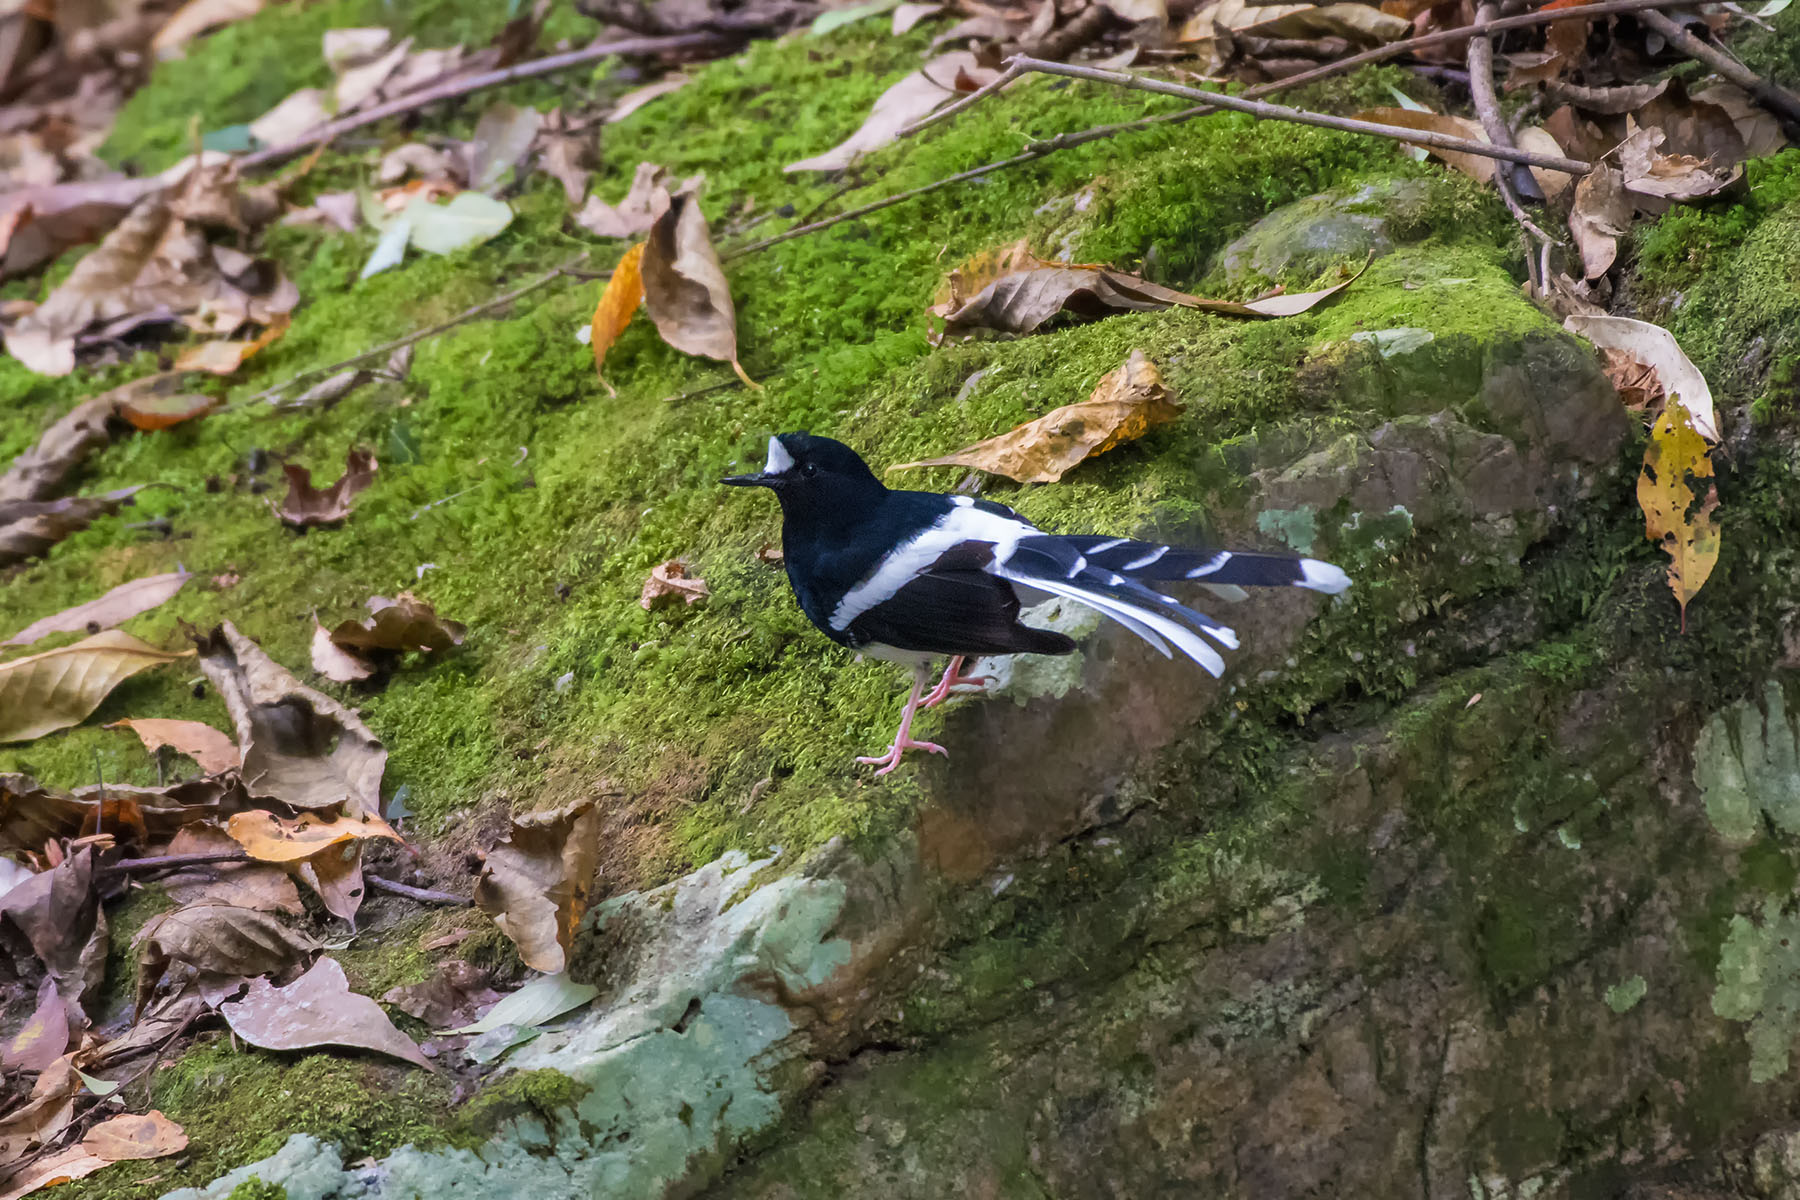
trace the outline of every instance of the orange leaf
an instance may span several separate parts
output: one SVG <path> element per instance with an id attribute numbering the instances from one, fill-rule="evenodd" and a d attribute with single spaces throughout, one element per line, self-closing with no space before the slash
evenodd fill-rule
<path id="1" fill-rule="evenodd" d="M 305 813 L 291 822 L 265 810 L 252 810 L 232 815 L 226 830 L 252 858 L 273 862 L 295 862 L 312 858 L 329 848 L 343 842 L 375 837 L 403 840 L 383 819 L 374 815 L 362 818 Z"/>
<path id="2" fill-rule="evenodd" d="M 105 1120 L 90 1130 L 80 1145 L 84 1151 L 111 1162 L 164 1157 L 179 1152 L 187 1147 L 188 1139 L 182 1127 L 154 1109 L 145 1114 L 124 1114 Z"/>
<path id="3" fill-rule="evenodd" d="M 288 314 L 278 314 L 258 337 L 249 341 L 211 341 L 188 347 L 175 361 L 176 370 L 199 370 L 218 375 L 231 375 L 248 359 L 281 337 L 292 323 Z"/>
<path id="4" fill-rule="evenodd" d="M 601 370 L 607 352 L 627 326 L 644 298 L 644 289 L 639 267 L 645 243 L 638 243 L 626 251 L 600 295 L 591 323 L 591 344 L 597 372 Z M 610 395 L 617 394 L 601 375 L 600 382 Z"/>

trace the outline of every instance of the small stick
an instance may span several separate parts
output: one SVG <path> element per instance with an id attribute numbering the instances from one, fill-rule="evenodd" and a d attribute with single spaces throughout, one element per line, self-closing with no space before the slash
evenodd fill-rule
<path id="1" fill-rule="evenodd" d="M 165 855 L 134 859 L 123 859 L 98 868 L 98 874 L 129 874 L 221 863 L 247 863 L 257 861 L 242 852 L 212 852 L 189 854 Z"/>
<path id="2" fill-rule="evenodd" d="M 1512 133 L 1501 113 L 1493 79 L 1493 53 L 1491 40 L 1485 35 L 1470 38 L 1466 58 L 1470 81 L 1471 100 L 1479 121 L 1490 142 L 1510 148 L 1515 145 Z M 1526 268 L 1533 294 L 1541 297 L 1548 280 L 1540 273 L 1539 262 L 1541 255 L 1533 252 L 1532 239 L 1541 247 L 1547 247 L 1553 239 L 1533 222 L 1522 206 L 1509 169 L 1501 166 L 1495 173 L 1496 188 L 1509 212 L 1526 236 Z M 1493 0 L 1483 0 L 1477 11 L 1476 25 L 1486 27 L 1495 18 L 1496 6 Z"/>
<path id="3" fill-rule="evenodd" d="M 994 94 L 1024 74 L 1015 60 L 1010 61 L 1003 72 L 990 82 L 898 131 L 896 140 L 910 137 L 933 124 L 951 117 Z"/>
<path id="4" fill-rule="evenodd" d="M 1201 101 L 1214 107 L 1243 112 L 1256 117 L 1376 136 L 1559 171 L 1574 176 L 1586 175 L 1593 165 L 1582 161 L 1470 140 L 1425 130 L 1416 130 L 1311 112 L 1178 85 L 1135 75 L 1016 56 L 1012 62 L 1027 70 L 1085 80 Z"/>
<path id="5" fill-rule="evenodd" d="M 424 903 L 452 906 L 470 906 L 473 902 L 470 898 L 447 892 L 418 888 L 381 877 L 365 873 L 364 879 L 367 884 L 378 890 Z"/>
<path id="6" fill-rule="evenodd" d="M 439 324 L 425 328 L 331 364 L 307 369 L 239 403 L 270 400 L 302 381 L 318 376 L 331 374 L 429 338 L 512 302 L 546 286 L 563 276 L 586 258 L 586 251 L 566 263 L 514 290 L 481 303 Z"/>
<path id="7" fill-rule="evenodd" d="M 615 55 L 651 54 L 688 49 L 730 49 L 742 40 L 705 32 L 662 37 L 639 37 L 610 42 L 597 42 L 578 50 L 543 57 L 505 68 L 464 76 L 450 76 L 381 105 L 319 126 L 293 141 L 250 153 L 237 160 L 240 168 L 248 170 L 282 161 L 351 131 L 449 99 L 460 97 L 479 90 L 555 73 Z"/>
<path id="8" fill-rule="evenodd" d="M 1800 97 L 1757 74 L 1745 65 L 1716 46 L 1699 39 L 1663 13 L 1647 12 L 1641 16 L 1646 25 L 1660 34 L 1672 45 L 1690 57 L 1704 64 L 1732 83 L 1748 91 L 1765 107 L 1791 122 L 1800 123 Z"/>

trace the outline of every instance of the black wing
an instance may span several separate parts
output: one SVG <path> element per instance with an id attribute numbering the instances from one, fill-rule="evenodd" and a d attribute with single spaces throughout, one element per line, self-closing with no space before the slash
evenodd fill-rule
<path id="1" fill-rule="evenodd" d="M 1019 653 L 1063 654 L 1071 652 L 1076 644 L 1064 635 L 1019 624 L 1020 601 L 1011 583 L 984 570 L 994 551 L 991 543 L 970 541 L 951 548 L 889 597 L 852 620 L 848 629 L 852 645 L 878 644 L 925 653 L 968 656 Z"/>

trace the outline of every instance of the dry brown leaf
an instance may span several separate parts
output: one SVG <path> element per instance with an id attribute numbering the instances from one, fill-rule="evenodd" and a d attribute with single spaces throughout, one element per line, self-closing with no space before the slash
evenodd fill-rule
<path id="1" fill-rule="evenodd" d="M 1742 162 L 1715 167 L 1710 161 L 1686 154 L 1666 154 L 1660 151 L 1666 137 L 1661 129 L 1645 128 L 1633 131 L 1618 148 L 1618 159 L 1626 190 L 1641 196 L 1675 202 L 1688 201 L 1715 194 L 1737 180 L 1742 174 Z"/>
<path id="2" fill-rule="evenodd" d="M 357 818 L 332 814 L 304 813 L 292 821 L 265 810 L 251 810 L 233 815 L 227 825 L 227 834 L 253 858 L 267 862 L 295 862 L 311 859 L 327 849 L 345 842 L 377 837 L 400 841 L 400 836 L 378 815 Z"/>
<path id="3" fill-rule="evenodd" d="M 1664 390 L 1671 395 L 1678 395 L 1694 426 L 1708 441 L 1716 443 L 1720 438 L 1713 398 L 1708 383 L 1667 329 L 1652 323 L 1624 317 L 1574 315 L 1563 322 L 1566 329 L 1586 338 L 1598 348 L 1618 351 L 1653 368 Z"/>
<path id="4" fill-rule="evenodd" d="M 448 959 L 439 962 L 433 975 L 423 982 L 391 988 L 381 999 L 435 1029 L 455 1028 L 472 1023 L 479 1012 L 500 999 L 500 994 L 487 986 L 488 979 L 484 971 L 461 959 Z"/>
<path id="5" fill-rule="evenodd" d="M 89 1131 L 80 1144 L 81 1149 L 108 1162 L 159 1158 L 177 1153 L 188 1146 L 188 1138 L 182 1128 L 158 1110 L 153 1109 L 145 1114 L 121 1114 L 101 1122 Z"/>
<path id="6" fill-rule="evenodd" d="M 282 912 L 298 917 L 306 913 L 293 880 L 282 867 L 258 862 L 208 864 L 165 877 L 161 883 L 170 896 L 182 904 L 211 902 L 270 912 Z M 166 852 L 171 855 L 242 852 L 242 847 L 215 823 L 194 823 L 179 830 L 170 842 Z"/>
<path id="7" fill-rule="evenodd" d="M 582 800 L 553 811 L 515 818 L 510 835 L 490 851 L 473 893 L 476 905 L 493 918 L 502 931 L 515 943 L 524 962 L 533 969 L 553 975 L 564 970 L 575 930 L 591 898 L 598 861 L 599 816 L 591 800 Z"/>
<path id="8" fill-rule="evenodd" d="M 341 804 L 352 817 L 378 814 L 380 785 L 388 754 L 356 714 L 320 692 L 304 686 L 227 621 L 201 643 L 200 666 L 224 702 L 236 728 L 244 785 L 252 796 L 273 798 L 298 809 L 335 808 Z"/>
<path id="9" fill-rule="evenodd" d="M 213 774 L 237 769 L 239 762 L 238 750 L 228 735 L 199 721 L 171 719 L 137 718 L 108 723 L 106 729 L 129 729 L 138 735 L 147 750 L 153 752 L 166 745 L 192 758 L 206 774 Z"/>
<path id="10" fill-rule="evenodd" d="M 172 963 L 187 966 L 200 973 L 234 978 L 259 976 L 283 970 L 317 949 L 319 944 L 307 934 L 289 927 L 269 912 L 209 900 L 189 904 L 151 918 L 133 939 L 138 967 L 136 1002 L 141 1011 Z"/>
<path id="11" fill-rule="evenodd" d="M 860 156 L 894 142 L 900 131 L 931 113 L 963 91 L 972 91 L 998 78 L 998 70 L 981 65 L 974 52 L 959 50 L 937 56 L 887 89 L 876 101 L 868 118 L 849 138 L 825 153 L 784 166 L 784 172 L 843 170 Z"/>
<path id="12" fill-rule="evenodd" d="M 401 66 L 411 48 L 412 40 L 409 36 L 380 57 L 342 71 L 333 89 L 334 111 L 340 115 L 349 114 L 359 108 L 377 101 L 383 87 Z"/>
<path id="13" fill-rule="evenodd" d="M 39 990 L 37 1007 L 25 1022 L 0 1048 L 0 1064 L 8 1068 L 30 1072 L 40 1072 L 46 1069 L 67 1051 L 70 1035 L 68 1011 L 54 979 L 46 976 Z"/>
<path id="14" fill-rule="evenodd" d="M 1480 123 L 1471 119 L 1394 107 L 1377 107 L 1354 114 L 1356 119 L 1405 128 L 1423 130 L 1480 142 L 1488 140 Z M 1484 184 L 1492 183 L 1496 170 L 1495 160 L 1477 155 L 1429 146 L 1422 146 L 1428 153 L 1441 159 L 1450 166 Z"/>
<path id="15" fill-rule="evenodd" d="M 600 294 L 591 322 L 591 346 L 597 373 L 609 396 L 616 396 L 616 390 L 604 379 L 603 364 L 607 352 L 628 325 L 644 298 L 644 289 L 639 267 L 645 244 L 639 243 L 629 248 L 620 260 Z"/>
<path id="16" fill-rule="evenodd" d="M 651 228 L 640 263 L 646 307 L 664 341 L 682 352 L 728 362 L 746 385 L 760 391 L 760 386 L 749 379 L 737 359 L 735 309 L 727 282 L 696 194 L 685 190 L 669 198 L 663 211 Z"/>
<path id="17" fill-rule="evenodd" d="M 330 847 L 311 858 L 292 865 L 294 876 L 317 894 L 327 910 L 354 928 L 355 918 L 365 894 L 365 888 L 362 870 L 362 845 L 360 841 L 349 841 Z"/>
<path id="18" fill-rule="evenodd" d="M 277 266 L 207 242 L 202 227 L 219 226 L 243 229 L 274 217 L 274 208 L 237 189 L 231 165 L 195 168 L 180 188 L 147 195 L 34 311 L 13 324 L 6 337 L 6 350 L 37 373 L 60 376 L 73 370 L 77 337 L 91 326 L 127 318 L 183 321 L 201 332 L 228 333 L 249 320 L 265 325 L 294 307 L 299 294 Z"/>
<path id="19" fill-rule="evenodd" d="M 102 828 L 124 841 L 140 827 L 146 840 L 157 841 L 172 837 L 185 825 L 235 811 L 247 800 L 238 781 L 232 775 L 189 780 L 158 787 L 95 783 L 67 792 L 44 787 L 27 775 L 0 774 L 0 851 L 41 850 L 46 842 L 85 837 Z"/>
<path id="20" fill-rule="evenodd" d="M 141 485 L 89 497 L 70 497 L 48 501 L 0 501 L 0 567 L 42 554 L 64 538 L 87 527 L 96 518 L 114 513 L 141 489 Z"/>
<path id="21" fill-rule="evenodd" d="M 543 120 L 541 114 L 529 107 L 520 107 L 501 101 L 490 106 L 481 116 L 473 133 L 470 148 L 469 187 L 479 191 L 490 191 L 503 180 L 509 170 L 524 159 L 536 139 Z"/>
<path id="22" fill-rule="evenodd" d="M 17 457 L 5 475 L 0 477 L 0 502 L 46 500 L 53 496 L 93 451 L 111 443 L 108 420 L 115 414 L 111 392 L 81 402 L 50 426 L 31 447 Z"/>
<path id="23" fill-rule="evenodd" d="M 1629 232 L 1634 205 L 1626 193 L 1621 173 L 1605 163 L 1596 163 L 1594 169 L 1577 182 L 1568 224 L 1581 258 L 1585 278 L 1596 279 L 1604 275 L 1616 260 L 1619 239 Z"/>
<path id="24" fill-rule="evenodd" d="M 620 96 L 604 119 L 605 124 L 618 124 L 655 99 L 674 93 L 687 85 L 691 80 L 691 76 L 675 74 L 655 82 L 632 90 Z"/>
<path id="25" fill-rule="evenodd" d="M 1078 463 L 1140 437 L 1154 427 L 1174 421 L 1182 410 L 1169 396 L 1156 367 L 1141 351 L 1134 350 L 1125 364 L 1103 378 L 1086 401 L 1062 407 L 999 436 L 938 458 L 890 466 L 889 471 L 935 466 L 965 465 L 1027 483 L 1054 483 Z"/>
<path id="26" fill-rule="evenodd" d="M 1721 551 L 1721 533 L 1714 515 L 1719 503 L 1708 443 L 1681 398 L 1672 396 L 1654 425 L 1638 482 L 1638 500 L 1646 518 L 1646 536 L 1669 554 L 1668 583 L 1681 608 L 1681 631 L 1685 632 L 1685 608 L 1710 577 Z"/>
<path id="27" fill-rule="evenodd" d="M 112 393 L 114 408 L 118 416 L 138 430 L 148 432 L 162 430 L 206 414 L 219 405 L 220 401 L 205 394 L 180 390 L 186 376 L 180 372 L 172 371 L 127 384 Z"/>
<path id="28" fill-rule="evenodd" d="M 1667 394 L 1654 368 L 1621 351 L 1602 347 L 1602 351 L 1605 361 L 1604 372 L 1617 391 L 1621 402 L 1626 408 L 1640 412 L 1660 411 L 1660 402 Z"/>
<path id="29" fill-rule="evenodd" d="M 564 189 L 566 202 L 572 207 L 580 205 L 587 190 L 596 137 L 594 133 L 570 121 L 559 107 L 545 114 L 537 142 L 538 162 L 540 167 L 558 181 Z"/>
<path id="30" fill-rule="evenodd" d="M 381 194 L 384 207 L 391 211 L 398 211 L 416 195 L 424 194 L 429 198 L 452 195 L 460 190 L 467 171 L 466 165 L 460 156 L 423 143 L 407 143 L 388 151 L 381 159 L 376 172 L 376 182 L 383 184 L 395 184 L 412 174 L 418 181 L 409 188 L 386 188 Z M 420 183 L 430 186 L 421 189 Z"/>
<path id="31" fill-rule="evenodd" d="M 1748 158 L 1768 157 L 1790 144 L 1779 121 L 1741 88 L 1728 84 L 1718 84 L 1693 94 L 1693 101 L 1710 104 L 1720 109 L 1733 121 Z"/>
<path id="32" fill-rule="evenodd" d="M 0 1116 L 0 1164 L 12 1164 L 28 1149 L 54 1139 L 73 1120 L 75 1100 L 84 1087 L 73 1062 L 74 1054 L 64 1054 L 40 1073 L 25 1102 Z"/>
<path id="33" fill-rule="evenodd" d="M 110 1161 L 89 1153 L 83 1146 L 77 1145 L 66 1148 L 46 1157 L 34 1160 L 0 1183 L 0 1200 L 19 1200 L 41 1190 L 83 1178 L 108 1165 Z"/>
<path id="34" fill-rule="evenodd" d="M 72 247 L 96 241 L 112 230 L 141 199 L 165 186 L 161 177 L 118 177 L 94 180 L 69 181 L 8 191 L 0 200 L 0 278 L 10 278 L 33 271 Z"/>
<path id="35" fill-rule="evenodd" d="M 366 604 L 373 615 L 365 621 L 343 621 L 330 634 L 331 640 L 341 649 L 366 656 L 385 652 L 402 653 L 414 651 L 441 652 L 462 645 L 467 628 L 460 623 L 439 617 L 430 605 L 409 592 L 402 592 L 397 598 L 371 597 Z"/>
<path id="36" fill-rule="evenodd" d="M 0 664 L 0 743 L 30 740 L 79 723 L 94 711 L 115 686 L 142 670 L 176 660 L 191 652 L 165 652 L 118 630 L 108 630 L 68 646 Z"/>
<path id="37" fill-rule="evenodd" d="M 93 634 L 112 627 L 159 606 L 174 596 L 191 576 L 185 569 L 174 572 L 144 577 L 116 586 L 96 599 L 39 620 L 2 642 L 0 646 L 25 646 L 54 633 L 86 631 Z"/>
<path id="38" fill-rule="evenodd" d="M 104 977 L 108 925 L 94 885 L 93 847 L 87 845 L 49 869 L 21 881 L 0 898 L 0 915 L 22 933 L 55 985 L 65 1004 L 79 1006 Z"/>
<path id="39" fill-rule="evenodd" d="M 348 454 L 344 472 L 332 485 L 322 488 L 312 486 L 310 469 L 291 463 L 283 465 L 289 488 L 288 494 L 279 506 L 272 506 L 275 513 L 285 524 L 297 528 L 333 525 L 346 519 L 350 513 L 354 499 L 371 485 L 378 470 L 378 464 L 373 454 L 366 450 L 354 449 Z"/>
<path id="40" fill-rule="evenodd" d="M 1160 311 L 1176 305 L 1219 314 L 1252 317 L 1283 317 L 1304 312 L 1350 285 L 1362 272 L 1332 287 L 1311 292 L 1283 294 L 1245 303 L 1197 297 L 1107 267 L 1050 262 L 1036 258 L 1020 244 L 1005 248 L 996 261 L 978 259 L 965 266 L 978 282 L 990 270 L 1001 272 L 977 292 L 963 300 L 959 272 L 952 272 L 950 298 L 927 310 L 944 321 L 943 328 L 934 334 L 934 341 L 978 327 L 1016 334 L 1032 333 L 1057 316 L 1093 319 L 1124 311 Z"/>
<path id="41" fill-rule="evenodd" d="M 688 565 L 680 559 L 671 559 L 653 568 L 642 589 L 639 603 L 646 611 L 681 600 L 685 605 L 692 605 L 710 594 L 704 580 L 688 575 Z"/>
<path id="42" fill-rule="evenodd" d="M 432 1064 L 409 1038 L 396 1029 L 374 1000 L 351 991 L 342 967 L 330 957 L 321 957 L 303 977 L 280 989 L 263 980 L 254 980 L 243 1000 L 222 1005 L 220 1010 L 233 1032 L 253 1045 L 270 1050 L 300 1050 L 326 1046 L 362 1048 L 396 1057 L 433 1071 Z"/>
<path id="43" fill-rule="evenodd" d="M 273 108 L 248 124 L 250 133 L 262 146 L 279 146 L 292 144 L 331 119 L 326 106 L 326 93 L 320 89 L 308 87 L 298 90 L 285 98 Z"/>
<path id="44" fill-rule="evenodd" d="M 174 365 L 176 371 L 200 371 L 222 376 L 234 374 L 245 361 L 283 336 L 291 324 L 291 318 L 285 313 L 276 316 L 260 335 L 250 340 L 227 340 L 203 342 L 186 348 L 177 358 Z"/>
<path id="45" fill-rule="evenodd" d="M 264 0 L 187 0 L 156 33 L 150 44 L 151 51 L 159 59 L 180 58 L 184 46 L 196 37 L 211 30 L 255 15 L 263 6 Z"/>
<path id="46" fill-rule="evenodd" d="M 582 210 L 573 218 L 576 224 L 596 236 L 619 238 L 635 237 L 648 232 L 670 202 L 665 184 L 667 171 L 653 163 L 641 162 L 636 169 L 632 183 L 625 197 L 616 208 L 603 202 L 596 196 L 589 196 Z"/>
<path id="47" fill-rule="evenodd" d="M 375 667 L 361 658 L 345 651 L 332 641 L 331 632 L 314 617 L 315 626 L 310 645 L 310 659 L 314 670 L 326 678 L 338 683 L 356 683 L 370 678 L 375 672 Z"/>

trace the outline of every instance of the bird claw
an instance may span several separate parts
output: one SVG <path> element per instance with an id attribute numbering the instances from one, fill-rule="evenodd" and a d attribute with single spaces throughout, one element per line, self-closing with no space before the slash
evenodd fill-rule
<path id="1" fill-rule="evenodd" d="M 906 738 L 897 740 L 884 755 L 859 757 L 855 761 L 860 764 L 884 764 L 874 773 L 878 777 L 883 776 L 893 771 L 898 766 L 905 751 L 911 749 L 916 749 L 947 756 L 947 751 L 938 744 Z"/>
<path id="2" fill-rule="evenodd" d="M 986 691 L 994 680 L 988 676 L 957 676 L 956 678 L 942 681 L 918 705 L 921 710 L 933 708 L 943 703 L 954 694 L 978 694 Z"/>

